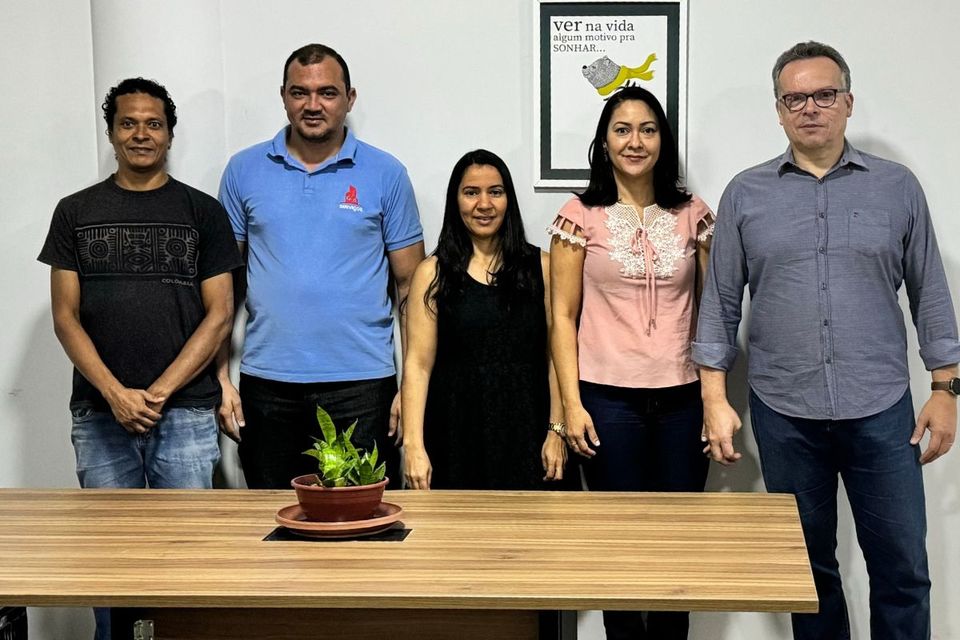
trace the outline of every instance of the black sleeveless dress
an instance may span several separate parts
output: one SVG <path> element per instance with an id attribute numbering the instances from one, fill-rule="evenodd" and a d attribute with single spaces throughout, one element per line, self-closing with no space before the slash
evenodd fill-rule
<path id="1" fill-rule="evenodd" d="M 437 353 L 430 381 L 425 413 L 424 442 L 433 467 L 432 489 L 537 489 L 554 487 L 542 480 L 544 474 L 540 453 L 549 418 L 547 339 L 543 286 L 539 250 L 531 246 L 530 264 L 536 274 L 536 288 L 530 295 L 512 297 L 508 304 L 497 287 L 482 284 L 468 277 L 462 291 L 439 312 L 437 322 Z"/>

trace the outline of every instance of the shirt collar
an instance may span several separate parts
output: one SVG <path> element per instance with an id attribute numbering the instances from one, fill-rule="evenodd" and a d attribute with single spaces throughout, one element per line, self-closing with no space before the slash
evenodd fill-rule
<path id="1" fill-rule="evenodd" d="M 271 141 L 266 155 L 275 160 L 281 161 L 292 167 L 305 170 L 303 164 L 289 152 L 286 140 L 291 125 L 287 125 L 280 130 Z M 355 164 L 358 144 L 352 130 L 346 127 L 346 135 L 343 143 L 336 154 L 319 165 L 310 173 L 315 173 L 322 170 L 331 165 L 344 163 Z"/>
<path id="2" fill-rule="evenodd" d="M 843 150 L 839 160 L 829 173 L 841 167 L 848 165 L 852 165 L 865 170 L 869 169 L 861 153 L 848 142 L 850 141 L 845 140 Z M 804 171 L 796 164 L 792 148 L 789 146 L 779 159 L 777 165 L 778 175 L 782 176 L 785 171 L 790 170 Z"/>

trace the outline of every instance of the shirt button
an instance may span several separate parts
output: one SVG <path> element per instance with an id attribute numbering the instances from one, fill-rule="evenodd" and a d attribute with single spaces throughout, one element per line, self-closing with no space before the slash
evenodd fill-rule
<path id="1" fill-rule="evenodd" d="M 825 218 L 825 212 L 819 212 L 819 214 L 818 214 L 820 218 Z"/>
<path id="2" fill-rule="evenodd" d="M 824 326 L 829 326 L 829 320 L 824 320 L 823 323 Z"/>
<path id="3" fill-rule="evenodd" d="M 832 359 L 830 357 L 826 357 L 825 359 L 825 363 L 827 364 L 831 364 L 832 363 Z"/>
<path id="4" fill-rule="evenodd" d="M 827 288 L 827 287 L 826 283 L 821 283 L 821 290 L 826 290 Z"/>
<path id="5" fill-rule="evenodd" d="M 818 250 L 819 253 L 823 254 L 825 251 L 824 247 L 819 247 Z"/>

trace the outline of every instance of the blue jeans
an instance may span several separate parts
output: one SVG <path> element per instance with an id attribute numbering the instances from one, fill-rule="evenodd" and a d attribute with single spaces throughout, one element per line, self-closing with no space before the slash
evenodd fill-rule
<path id="1" fill-rule="evenodd" d="M 215 408 L 171 407 L 163 409 L 161 420 L 146 434 L 130 434 L 116 421 L 111 413 L 94 411 L 86 408 L 72 410 L 73 424 L 71 436 L 77 460 L 77 475 L 82 488 L 211 488 L 214 469 L 220 458 Z"/>
<path id="2" fill-rule="evenodd" d="M 703 415 L 699 382 L 660 389 L 635 389 L 580 382 L 581 401 L 593 420 L 601 444 L 593 458 L 582 462 L 588 489 L 596 491 L 667 491 L 702 492 L 705 485 L 709 462 L 702 452 L 701 436 Z M 682 640 L 688 636 L 689 616 L 687 612 L 650 612 L 645 615 L 635 611 L 603 611 L 607 640 L 636 640 L 646 638 L 653 640 Z"/>
<path id="3" fill-rule="evenodd" d="M 785 416 L 768 407 L 751 391 L 751 418 L 767 491 L 795 494 L 819 600 L 819 613 L 792 615 L 794 640 L 849 640 L 850 632 L 836 551 L 838 477 L 842 478 L 854 519 L 858 541 L 865 559 L 870 585 L 870 637 L 885 640 L 929 640 L 931 633 L 929 597 L 930 585 L 925 544 L 926 521 L 919 447 L 908 443 L 915 425 L 911 395 L 909 389 L 895 405 L 874 415 L 852 420 L 813 420 Z"/>
<path id="4" fill-rule="evenodd" d="M 215 408 L 170 407 L 163 410 L 161 420 L 146 434 L 130 434 L 116 421 L 111 413 L 84 408 L 72 410 L 72 440 L 76 454 L 78 479 L 82 488 L 212 488 L 213 471 L 220 458 Z M 111 636 L 110 608 L 94 608 L 96 624 L 95 640 L 109 640 Z"/>
<path id="5" fill-rule="evenodd" d="M 399 489 L 402 480 L 399 471 L 399 449 L 387 436 L 390 408 L 397 390 L 396 377 L 359 381 L 312 383 L 291 383 L 267 380 L 241 373 L 239 390 L 242 400 L 246 425 L 241 431 L 241 440 L 238 450 L 247 486 L 252 489 L 289 489 L 291 480 L 298 476 L 317 472 L 317 459 L 302 454 L 322 435 L 316 420 L 316 408 L 318 404 L 328 412 L 338 430 L 344 430 L 357 420 L 352 442 L 358 447 L 370 451 L 376 443 L 380 461 L 385 463 L 390 489 Z"/>

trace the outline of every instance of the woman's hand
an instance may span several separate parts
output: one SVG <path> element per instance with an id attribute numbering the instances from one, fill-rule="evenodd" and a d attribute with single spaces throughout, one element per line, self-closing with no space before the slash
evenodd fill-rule
<path id="1" fill-rule="evenodd" d="M 565 465 L 567 460 L 567 449 L 565 441 L 555 431 L 548 431 L 542 447 L 541 454 L 542 462 L 545 473 L 544 481 L 554 481 L 562 479 Z"/>
<path id="2" fill-rule="evenodd" d="M 585 457 L 593 457 L 596 453 L 589 445 L 599 446 L 600 442 L 591 417 L 581 405 L 566 410 L 566 440 L 571 449 Z"/>
<path id="3" fill-rule="evenodd" d="M 405 446 L 403 454 L 404 464 L 404 475 L 407 489 L 429 489 L 432 477 L 432 467 L 428 456 L 425 450 L 421 447 L 410 448 Z"/>

